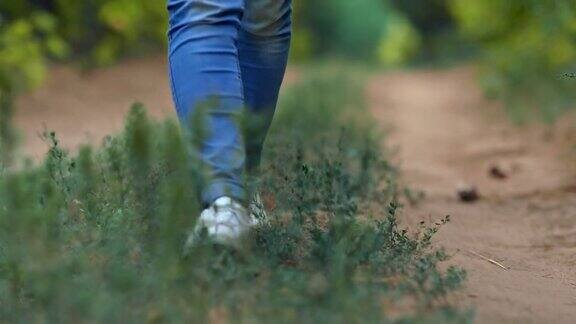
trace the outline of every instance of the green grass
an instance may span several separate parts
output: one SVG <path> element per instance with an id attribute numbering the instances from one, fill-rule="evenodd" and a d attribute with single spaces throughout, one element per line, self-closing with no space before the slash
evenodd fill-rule
<path id="1" fill-rule="evenodd" d="M 45 134 L 52 148 L 41 165 L 26 163 L 19 169 L 4 169 L 0 175 L 0 319 L 4 322 L 162 322 L 316 323 L 458 323 L 472 321 L 470 312 L 452 307 L 447 301 L 449 294 L 460 286 L 466 274 L 455 266 L 441 272 L 437 264 L 446 259 L 445 252 L 431 247 L 431 238 L 439 227 L 423 228 L 414 236 L 398 226 L 399 210 L 395 168 L 387 162 L 386 152 L 381 149 L 382 140 L 363 107 L 361 81 L 338 74 L 318 72 L 316 77 L 306 78 L 286 93 L 268 141 L 259 186 L 269 201 L 271 222 L 256 231 L 246 250 L 234 251 L 208 245 L 196 247 L 184 255 L 181 247 L 200 210 L 196 197 L 204 182 L 202 169 L 191 149 L 198 139 L 183 137 L 174 121 L 155 122 L 148 119 L 143 108 L 136 105 L 127 118 L 124 133 L 108 139 L 100 149 L 86 146 L 73 154 L 61 149 L 54 133 Z"/>

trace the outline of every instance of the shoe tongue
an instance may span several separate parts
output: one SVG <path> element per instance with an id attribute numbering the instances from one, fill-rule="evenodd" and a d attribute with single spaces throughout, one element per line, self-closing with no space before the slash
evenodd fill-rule
<path id="1" fill-rule="evenodd" d="M 223 196 L 225 197 L 221 197 L 214 201 L 214 205 L 217 207 L 219 207 L 228 206 L 232 204 L 233 200 L 229 197 Z"/>

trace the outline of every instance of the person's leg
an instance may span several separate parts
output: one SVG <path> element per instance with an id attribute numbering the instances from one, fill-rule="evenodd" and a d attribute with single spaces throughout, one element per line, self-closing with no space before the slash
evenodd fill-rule
<path id="1" fill-rule="evenodd" d="M 284 77 L 290 44 L 291 32 L 291 0 L 247 0 L 238 41 L 238 46 L 244 91 L 245 102 L 249 111 L 245 140 L 247 164 L 248 171 L 252 171 L 259 165 L 263 144 L 277 104 L 279 90 Z"/>
<path id="2" fill-rule="evenodd" d="M 206 106 L 207 110 L 203 125 L 207 132 L 204 136 L 200 154 L 209 170 L 209 183 L 202 194 L 203 203 L 209 205 L 222 196 L 227 196 L 239 201 L 246 201 L 245 192 L 242 182 L 242 177 L 245 166 L 245 149 L 237 120 L 244 110 L 243 88 L 238 58 L 237 41 L 244 10 L 244 0 L 168 0 L 168 9 L 170 16 L 169 41 L 169 61 L 172 90 L 179 119 L 185 128 L 190 127 L 190 119 L 199 106 Z"/>

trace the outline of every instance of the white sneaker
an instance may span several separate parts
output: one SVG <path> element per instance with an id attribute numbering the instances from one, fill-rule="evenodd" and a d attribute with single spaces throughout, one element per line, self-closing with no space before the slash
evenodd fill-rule
<path id="1" fill-rule="evenodd" d="M 200 216 L 193 232 L 189 237 L 186 246 L 188 247 L 197 243 L 204 231 L 209 239 L 216 243 L 231 246 L 237 246 L 242 238 L 254 227 L 258 224 L 258 221 L 239 203 L 228 197 L 221 197 L 214 202 L 211 206 L 203 211 Z"/>

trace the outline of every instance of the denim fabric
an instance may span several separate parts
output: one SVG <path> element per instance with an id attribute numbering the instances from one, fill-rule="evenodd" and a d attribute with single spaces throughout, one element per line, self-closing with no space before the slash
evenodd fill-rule
<path id="1" fill-rule="evenodd" d="M 206 130 L 199 153 L 209 171 L 209 182 L 202 194 L 203 203 L 209 204 L 221 196 L 228 196 L 244 202 L 247 194 L 243 184 L 244 173 L 258 167 L 264 140 L 273 116 L 286 67 L 291 35 L 291 0 L 168 0 L 169 22 L 169 61 L 172 90 L 178 116 L 183 126 L 189 129 L 191 116 L 201 107 L 206 106 L 206 114 L 201 126 Z M 244 134 L 238 122 L 246 111 L 248 118 L 248 131 Z"/>

